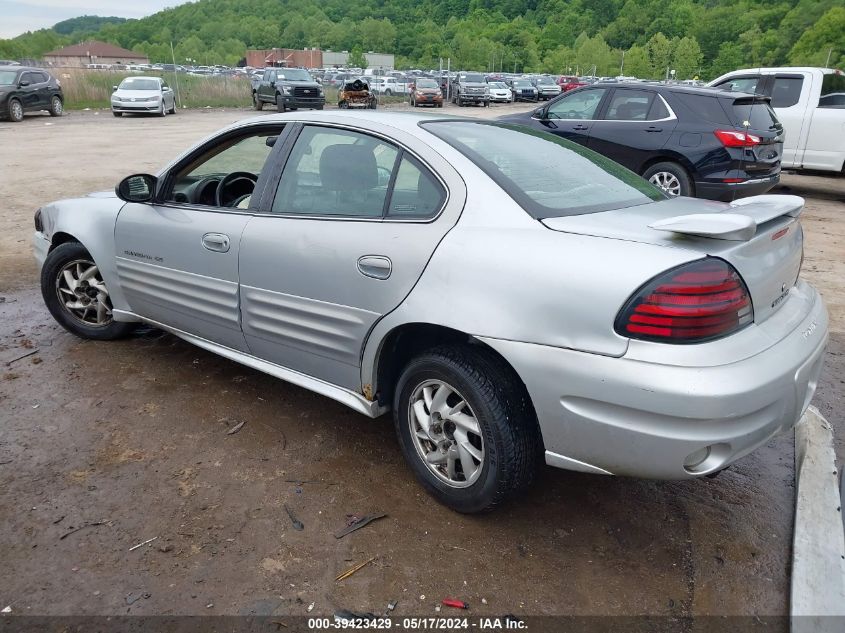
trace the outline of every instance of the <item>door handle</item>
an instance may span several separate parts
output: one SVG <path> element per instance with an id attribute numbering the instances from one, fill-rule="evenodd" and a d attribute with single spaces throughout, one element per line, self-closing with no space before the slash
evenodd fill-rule
<path id="1" fill-rule="evenodd" d="M 579 124 L 572 129 L 574 130 L 582 131 L 590 129 L 589 128 L 589 126 L 585 126 L 581 124 Z"/>
<path id="2" fill-rule="evenodd" d="M 654 126 L 650 126 L 646 128 L 645 129 L 646 132 L 662 132 L 662 128 L 661 128 Z"/>
<path id="3" fill-rule="evenodd" d="M 208 250 L 216 252 L 228 252 L 230 248 L 230 239 L 227 235 L 219 233 L 206 233 L 202 238 L 202 246 Z"/>
<path id="4" fill-rule="evenodd" d="M 363 256 L 358 259 L 357 265 L 359 272 L 365 276 L 381 280 L 385 280 L 389 278 L 392 272 L 392 263 L 390 259 L 384 256 L 369 255 Z"/>

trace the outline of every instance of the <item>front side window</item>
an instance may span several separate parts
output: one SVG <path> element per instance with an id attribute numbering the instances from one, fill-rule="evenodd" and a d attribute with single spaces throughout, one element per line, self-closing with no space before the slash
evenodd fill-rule
<path id="1" fill-rule="evenodd" d="M 647 120 L 648 115 L 651 104 L 654 97 L 654 93 L 642 90 L 635 90 L 617 89 L 612 98 L 606 113 L 603 118 L 607 120 L 626 121 L 643 121 Z"/>
<path id="2" fill-rule="evenodd" d="M 480 122 L 435 121 L 421 124 L 423 128 L 448 143 L 471 160 L 492 179 L 527 212 L 536 219 L 584 214 L 631 207 L 665 199 L 665 195 L 653 185 L 604 156 L 553 135 L 521 126 Z"/>
<path id="3" fill-rule="evenodd" d="M 168 202 L 185 203 L 217 207 L 248 208 L 251 201 L 251 195 L 272 149 L 272 141 L 268 143 L 268 139 L 275 139 L 281 130 L 277 128 L 228 138 L 216 144 L 177 170 L 165 198 Z"/>
<path id="4" fill-rule="evenodd" d="M 796 105 L 799 101 L 803 84 L 803 77 L 797 76 L 790 77 L 786 76 L 777 76 L 774 80 L 772 91 L 771 105 L 774 107 L 790 107 Z"/>
<path id="5" fill-rule="evenodd" d="M 552 119 L 591 120 L 595 119 L 598 107 L 607 89 L 602 88 L 600 89 L 591 89 L 574 92 L 553 103 L 549 108 L 547 112 L 547 118 Z"/>

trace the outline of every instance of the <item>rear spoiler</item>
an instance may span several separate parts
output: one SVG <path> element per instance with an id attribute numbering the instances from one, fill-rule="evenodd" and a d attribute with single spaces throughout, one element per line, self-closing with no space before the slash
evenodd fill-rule
<path id="1" fill-rule="evenodd" d="M 725 212 L 719 213 L 693 214 L 674 217 L 658 221 L 649 225 L 652 229 L 680 234 L 734 241 L 748 241 L 754 237 L 758 226 L 782 216 L 798 217 L 804 208 L 804 199 L 798 196 L 786 195 L 760 195 L 734 201 Z"/>

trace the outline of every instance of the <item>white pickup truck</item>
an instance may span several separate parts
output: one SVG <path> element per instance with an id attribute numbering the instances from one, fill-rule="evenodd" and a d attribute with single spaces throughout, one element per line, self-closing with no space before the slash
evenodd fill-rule
<path id="1" fill-rule="evenodd" d="M 845 73 L 839 70 L 804 67 L 782 67 L 746 69 L 730 72 L 712 81 L 707 85 L 724 89 L 771 96 L 771 104 L 785 131 L 782 168 L 793 170 L 818 170 L 845 173 Z"/>

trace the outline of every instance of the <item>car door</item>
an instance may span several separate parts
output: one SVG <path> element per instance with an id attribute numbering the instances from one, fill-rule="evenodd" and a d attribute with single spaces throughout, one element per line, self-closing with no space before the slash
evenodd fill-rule
<path id="1" fill-rule="evenodd" d="M 19 81 L 19 86 L 17 91 L 21 102 L 25 110 L 31 110 L 38 109 L 41 105 L 41 99 L 39 95 L 39 83 L 38 78 L 35 72 L 26 71 L 21 74 Z"/>
<path id="2" fill-rule="evenodd" d="M 451 169 L 453 184 L 460 183 L 459 176 L 428 148 L 418 146 L 413 151 L 364 129 L 310 124 L 299 126 L 286 163 L 275 187 L 269 184 L 261 203 L 262 211 L 247 226 L 240 245 L 241 323 L 251 353 L 261 358 L 330 383 L 357 390 L 361 388 L 360 361 L 365 338 L 377 320 L 399 305 L 415 284 L 440 240 L 455 222 L 464 204 L 457 184 L 448 193 L 441 175 Z M 425 160 L 438 161 L 443 165 L 439 178 Z M 416 151 L 429 152 L 426 159 Z"/>
<path id="3" fill-rule="evenodd" d="M 165 109 L 170 110 L 175 109 L 175 95 L 173 91 L 169 86 L 166 81 L 162 80 L 161 84 L 162 92 L 162 98 L 165 104 Z"/>
<path id="4" fill-rule="evenodd" d="M 272 103 L 275 102 L 275 88 L 276 74 L 274 70 L 269 69 L 265 70 L 263 79 L 258 88 L 258 93 L 263 101 Z"/>
<path id="5" fill-rule="evenodd" d="M 263 188 L 275 147 L 266 142 L 283 132 L 282 124 L 265 124 L 236 130 L 216 138 L 188 155 L 162 177 L 155 201 L 147 204 L 129 203 L 120 210 L 115 227 L 116 265 L 122 289 L 133 313 L 150 320 L 241 351 L 247 351 L 239 319 L 238 263 L 241 235 L 251 216 L 251 207 Z M 226 188 L 225 198 L 218 203 L 215 195 L 223 177 L 248 171 L 258 177 L 252 196 L 248 177 Z"/>
<path id="6" fill-rule="evenodd" d="M 767 87 L 767 92 L 771 97 L 771 105 L 784 128 L 784 143 L 782 160 L 785 165 L 800 166 L 804 163 L 804 154 L 810 139 L 811 121 L 813 110 L 810 106 L 810 96 L 813 90 L 813 75 L 809 73 L 775 73 Z M 823 145 L 826 139 L 814 139 Z"/>
<path id="7" fill-rule="evenodd" d="M 661 149 L 670 138 L 678 122 L 668 105 L 656 91 L 642 88 L 626 88 L 614 88 L 597 121 L 593 123 L 589 136 L 588 147 L 639 173 L 647 160 L 655 155 L 655 151 Z"/>
<path id="8" fill-rule="evenodd" d="M 588 144 L 590 132 L 599 111 L 600 105 L 610 90 L 606 88 L 587 88 L 568 93 L 554 100 L 547 107 L 537 110 L 538 114 L 531 117 L 536 121 L 536 125 L 546 131 L 571 141 L 584 145 Z"/>

